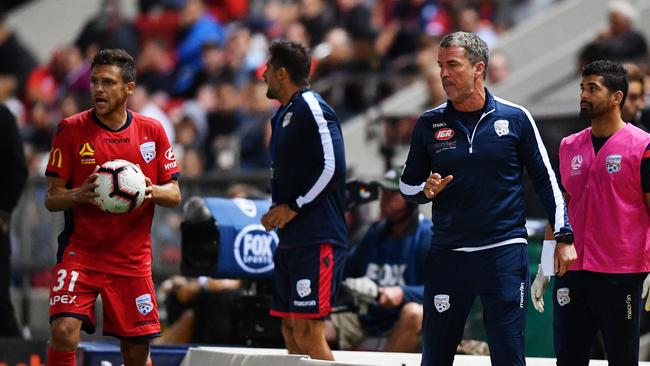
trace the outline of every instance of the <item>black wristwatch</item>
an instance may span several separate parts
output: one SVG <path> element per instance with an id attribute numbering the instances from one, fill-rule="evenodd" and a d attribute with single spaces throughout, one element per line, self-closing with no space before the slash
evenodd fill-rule
<path id="1" fill-rule="evenodd" d="M 554 238 L 557 243 L 560 243 L 573 244 L 574 240 L 574 236 L 573 233 L 569 232 L 565 232 L 563 233 L 561 232 L 554 235 Z"/>

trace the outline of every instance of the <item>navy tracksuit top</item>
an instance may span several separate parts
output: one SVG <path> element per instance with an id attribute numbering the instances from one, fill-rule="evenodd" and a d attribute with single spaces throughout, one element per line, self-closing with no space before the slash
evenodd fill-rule
<path id="1" fill-rule="evenodd" d="M 278 232 L 281 247 L 291 247 L 327 243 L 347 248 L 347 230 L 344 217 L 345 209 L 345 175 L 346 169 L 344 147 L 340 124 L 334 111 L 318 94 L 308 89 L 302 89 L 293 95 L 287 106 L 281 106 L 272 119 L 271 153 L 272 163 L 271 191 L 273 204 L 287 204 L 298 212 L 297 216 Z"/>
<path id="2" fill-rule="evenodd" d="M 432 201 L 433 238 L 432 247 L 440 249 L 473 248 L 526 242 L 524 187 L 523 180 L 525 167 L 554 229 L 554 233 L 571 231 L 563 198 L 545 148 L 532 116 L 525 108 L 491 95 L 486 89 L 486 102 L 475 128 L 471 132 L 461 123 L 457 112 L 450 101 L 421 115 L 414 128 L 409 152 L 400 182 L 400 190 L 407 200 L 420 203 L 430 202 L 423 193 L 424 183 L 431 173 L 438 173 L 443 177 L 451 174 L 454 178 Z"/>

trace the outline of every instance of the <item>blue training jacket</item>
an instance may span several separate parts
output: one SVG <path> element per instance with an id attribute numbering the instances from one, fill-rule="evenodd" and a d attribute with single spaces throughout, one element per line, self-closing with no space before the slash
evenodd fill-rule
<path id="1" fill-rule="evenodd" d="M 381 287 L 400 286 L 404 293 L 403 304 L 414 302 L 422 304 L 423 300 L 424 267 L 431 240 L 431 219 L 419 218 L 413 222 L 405 235 L 398 239 L 388 236 L 385 220 L 372 225 L 366 233 L 360 243 L 352 248 L 345 265 L 345 277 L 368 277 L 374 281 Z M 391 329 L 399 317 L 401 308 L 387 308 L 374 304 L 369 304 L 367 314 L 359 316 L 364 329 L 371 334 L 381 334 Z"/>
<path id="2" fill-rule="evenodd" d="M 491 95 L 486 89 L 486 105 L 474 130 L 470 131 L 460 122 L 450 101 L 421 115 L 415 126 L 407 159 L 400 181 L 400 190 L 407 200 L 420 203 L 432 202 L 433 235 L 432 246 L 439 249 L 482 248 L 517 243 L 526 243 L 524 188 L 523 180 L 525 167 L 551 223 L 555 233 L 571 231 L 564 201 L 539 132 L 531 115 L 525 108 Z M 451 174 L 454 178 L 432 201 L 423 194 L 424 184 L 429 175 L 437 172 L 443 177 Z"/>
<path id="3" fill-rule="evenodd" d="M 278 232 L 281 247 L 289 247 L 328 243 L 347 248 L 347 230 L 344 216 L 345 210 L 345 175 L 346 169 L 344 147 L 340 124 L 334 111 L 318 94 L 308 89 L 302 89 L 293 95 L 289 103 L 278 110 L 272 119 L 271 154 L 272 163 L 271 190 L 273 204 L 289 204 L 291 208 L 298 212 L 297 216 Z"/>

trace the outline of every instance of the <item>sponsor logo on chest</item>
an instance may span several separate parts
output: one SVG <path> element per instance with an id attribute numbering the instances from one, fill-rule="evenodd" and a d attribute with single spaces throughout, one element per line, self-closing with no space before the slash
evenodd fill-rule
<path id="1" fill-rule="evenodd" d="M 439 141 L 446 141 L 450 139 L 454 136 L 455 133 L 453 129 L 446 127 L 445 128 L 441 128 L 436 131 L 434 135 L 435 139 Z"/>

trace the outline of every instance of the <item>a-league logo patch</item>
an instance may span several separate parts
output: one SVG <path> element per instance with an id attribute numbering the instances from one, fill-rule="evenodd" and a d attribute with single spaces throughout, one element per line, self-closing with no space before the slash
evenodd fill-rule
<path id="1" fill-rule="evenodd" d="M 311 281 L 308 279 L 302 279 L 296 282 L 296 288 L 298 295 L 302 298 L 303 298 L 307 296 L 311 293 Z"/>
<path id="2" fill-rule="evenodd" d="M 449 309 L 450 308 L 449 295 L 441 294 L 434 296 L 434 305 L 436 309 L 439 313 L 441 313 Z"/>
<path id="3" fill-rule="evenodd" d="M 498 120 L 494 122 L 494 127 L 496 134 L 500 137 L 508 134 L 509 132 L 509 121 L 507 120 Z"/>
<path id="4" fill-rule="evenodd" d="M 560 288 L 557 290 L 556 297 L 557 301 L 560 306 L 564 306 L 571 302 L 570 295 L 569 297 L 570 292 L 569 288 Z"/>
<path id="5" fill-rule="evenodd" d="M 146 163 L 150 163 L 156 156 L 156 149 L 155 142 L 151 141 L 144 143 L 140 145 L 140 149 L 142 156 Z"/>
<path id="6" fill-rule="evenodd" d="M 150 294 L 143 294 L 145 295 L 138 296 L 135 300 L 138 311 L 143 315 L 146 315 L 153 310 L 153 303 Z"/>
<path id="7" fill-rule="evenodd" d="M 622 155 L 611 155 L 607 156 L 606 161 L 606 168 L 608 173 L 611 174 L 618 172 L 621 168 L 621 165 Z"/>

